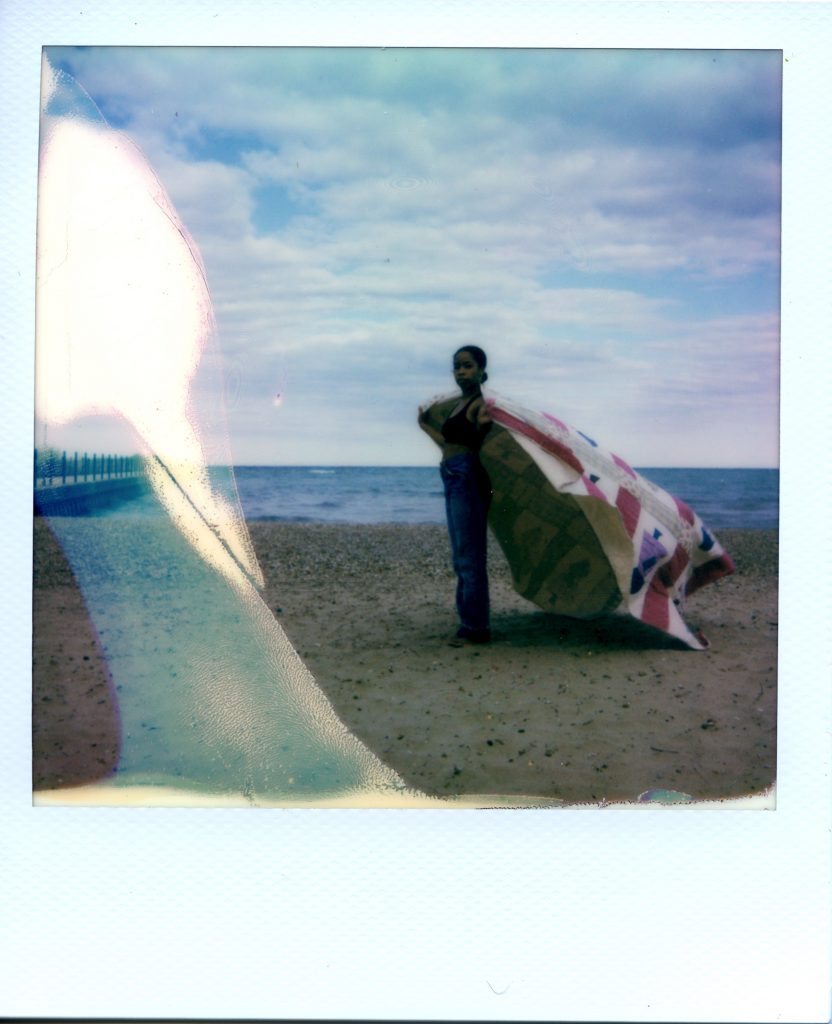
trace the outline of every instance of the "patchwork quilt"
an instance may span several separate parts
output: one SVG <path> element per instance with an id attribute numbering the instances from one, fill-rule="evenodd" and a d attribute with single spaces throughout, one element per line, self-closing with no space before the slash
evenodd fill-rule
<path id="1" fill-rule="evenodd" d="M 493 495 L 490 524 L 509 560 L 516 589 L 545 610 L 587 619 L 611 612 L 627 614 L 700 650 L 708 646 L 706 638 L 690 629 L 682 616 L 685 598 L 701 586 L 734 572 L 734 564 L 715 536 L 690 507 L 634 470 L 625 459 L 602 448 L 594 439 L 549 414 L 533 412 L 493 394 L 486 397 L 494 424 L 483 446 L 480 457 L 492 480 Z"/>

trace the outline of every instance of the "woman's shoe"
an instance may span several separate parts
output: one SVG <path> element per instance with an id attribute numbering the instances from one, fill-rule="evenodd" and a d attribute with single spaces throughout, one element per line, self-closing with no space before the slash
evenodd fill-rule
<path id="1" fill-rule="evenodd" d="M 491 642 L 491 634 L 490 630 L 474 630 L 463 626 L 458 629 L 455 638 L 457 642 L 451 641 L 453 646 L 462 646 L 467 643 L 476 644 L 486 644 Z"/>

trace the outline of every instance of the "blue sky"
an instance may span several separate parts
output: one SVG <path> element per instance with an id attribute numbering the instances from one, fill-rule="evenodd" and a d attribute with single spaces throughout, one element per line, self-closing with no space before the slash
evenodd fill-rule
<path id="1" fill-rule="evenodd" d="M 437 451 L 415 425 L 417 403 L 451 388 L 450 355 L 460 344 L 477 343 L 489 353 L 490 386 L 516 401 L 553 412 L 639 465 L 774 466 L 778 460 L 781 54 L 776 51 L 113 47 L 47 48 L 50 60 L 80 81 L 111 125 L 127 132 L 147 155 L 205 261 L 226 369 L 229 441 L 237 464 L 432 464 Z M 89 422 L 65 433 L 66 444 L 97 445 L 101 423 Z"/>

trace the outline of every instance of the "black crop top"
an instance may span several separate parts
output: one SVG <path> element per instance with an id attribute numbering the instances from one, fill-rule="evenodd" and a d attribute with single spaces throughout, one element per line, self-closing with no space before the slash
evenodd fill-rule
<path id="1" fill-rule="evenodd" d="M 484 430 L 480 430 L 475 422 L 471 422 L 467 416 L 468 408 L 476 398 L 472 398 L 457 414 L 448 417 L 442 425 L 441 432 L 446 442 L 463 446 L 475 451 L 479 451 L 490 424 Z"/>

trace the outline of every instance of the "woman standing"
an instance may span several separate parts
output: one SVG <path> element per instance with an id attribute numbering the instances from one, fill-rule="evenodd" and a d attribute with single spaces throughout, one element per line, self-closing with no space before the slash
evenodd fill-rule
<path id="1" fill-rule="evenodd" d="M 453 355 L 453 374 L 462 396 L 455 404 L 440 403 L 420 412 L 419 425 L 442 449 L 440 472 L 444 487 L 447 519 L 454 569 L 457 577 L 456 604 L 461 625 L 455 637 L 458 643 L 488 643 L 490 639 L 489 597 L 486 556 L 487 548 L 487 518 L 491 495 L 490 481 L 479 460 L 479 450 L 492 422 L 480 390 L 486 379 L 486 353 L 478 346 L 464 346 Z"/>

